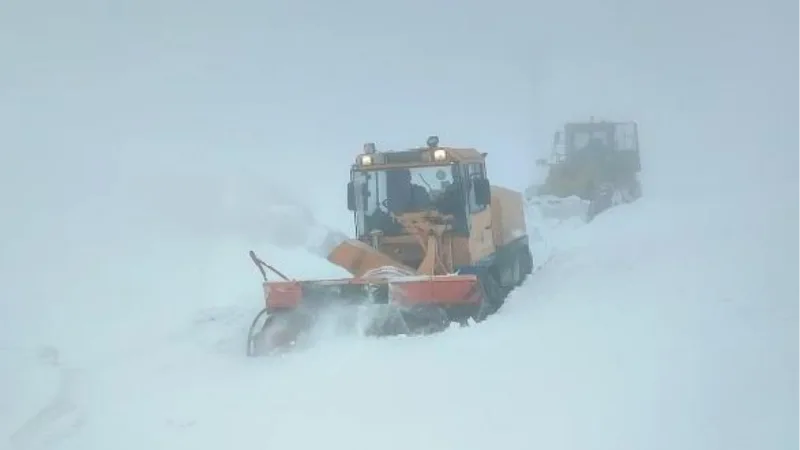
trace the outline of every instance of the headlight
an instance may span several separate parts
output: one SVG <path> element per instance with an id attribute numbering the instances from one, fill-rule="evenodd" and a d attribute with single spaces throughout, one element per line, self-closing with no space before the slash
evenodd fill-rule
<path id="1" fill-rule="evenodd" d="M 433 152 L 433 157 L 435 161 L 443 161 L 445 160 L 447 155 L 445 150 L 443 149 L 438 149 Z"/>
<path id="2" fill-rule="evenodd" d="M 373 161 L 371 155 L 362 155 L 361 160 L 361 165 L 371 165 Z"/>

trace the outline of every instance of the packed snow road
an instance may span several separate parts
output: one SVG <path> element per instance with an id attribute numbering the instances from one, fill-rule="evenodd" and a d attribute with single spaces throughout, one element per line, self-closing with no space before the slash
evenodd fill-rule
<path id="1" fill-rule="evenodd" d="M 549 262 L 514 293 L 499 314 L 480 325 L 422 338 L 365 339 L 346 335 L 329 335 L 307 350 L 279 358 L 244 358 L 245 329 L 260 306 L 259 279 L 241 242 L 188 242 L 136 247 L 139 258 L 94 274 L 102 283 L 75 287 L 68 306 L 53 306 L 44 324 L 29 322 L 37 305 L 18 306 L 15 330 L 5 330 L 3 397 L 11 408 L 3 411 L 1 430 L 9 449 L 211 449 L 243 447 L 385 449 L 531 449 L 783 449 L 797 446 L 797 316 L 794 249 L 778 239 L 792 228 L 764 221 L 758 213 L 721 205 L 703 206 L 703 215 L 644 200 L 605 213 L 588 226 L 532 229 L 534 252 Z M 316 258 L 271 247 L 267 252 L 290 273 L 327 274 Z M 35 342 L 55 347 L 43 353 Z"/>

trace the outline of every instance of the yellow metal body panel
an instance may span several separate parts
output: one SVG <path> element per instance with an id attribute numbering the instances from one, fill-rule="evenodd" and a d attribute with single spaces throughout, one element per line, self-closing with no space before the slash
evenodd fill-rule
<path id="1" fill-rule="evenodd" d="M 471 224 L 471 230 L 469 240 L 469 251 L 472 264 L 473 263 L 492 254 L 496 249 L 493 232 L 492 207 L 491 205 L 482 211 L 474 214 L 469 217 Z"/>
<path id="2" fill-rule="evenodd" d="M 414 268 L 409 267 L 392 258 L 388 255 L 377 250 L 363 242 L 354 239 L 350 239 L 341 243 L 331 251 L 328 257 L 329 261 L 347 270 L 356 277 L 361 277 L 367 272 L 373 269 L 386 266 L 393 266 L 411 272 L 415 272 Z"/>
<path id="3" fill-rule="evenodd" d="M 503 246 L 526 234 L 526 225 L 524 213 L 523 195 L 519 192 L 498 186 L 491 186 L 492 194 L 491 206 L 492 216 L 492 229 L 494 242 L 496 246 Z"/>

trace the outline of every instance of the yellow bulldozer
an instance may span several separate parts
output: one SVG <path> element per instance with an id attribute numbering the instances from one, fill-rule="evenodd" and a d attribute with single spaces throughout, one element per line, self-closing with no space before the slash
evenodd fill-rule
<path id="1" fill-rule="evenodd" d="M 638 125 L 634 122 L 595 121 L 592 117 L 588 122 L 566 123 L 563 128 L 555 133 L 550 158 L 536 160 L 537 167 L 548 169 L 544 183 L 529 187 L 525 195 L 529 203 L 545 208 L 556 209 L 566 205 L 566 198 L 575 197 L 588 204 L 586 218 L 589 222 L 602 212 L 617 204 L 633 202 L 643 195 L 638 175 L 641 170 L 638 133 Z"/>
<path id="2" fill-rule="evenodd" d="M 432 135 L 425 146 L 399 151 L 378 151 L 373 143 L 366 144 L 350 170 L 350 180 L 347 185 L 347 205 L 354 217 L 355 235 L 332 246 L 327 259 L 351 273 L 351 278 L 327 280 L 292 280 L 251 252 L 250 256 L 262 274 L 265 306 L 254 319 L 247 338 L 247 355 L 261 355 L 292 346 L 313 327 L 318 316 L 327 308 L 371 306 L 382 312 L 374 315 L 365 331 L 367 335 L 425 334 L 443 330 L 455 322 L 462 325 L 483 320 L 501 307 L 511 290 L 520 285 L 533 269 L 533 260 L 528 243 L 522 193 L 490 184 L 486 174 L 486 154 L 472 148 L 440 147 L 438 137 Z M 280 279 L 268 280 L 267 269 Z"/>

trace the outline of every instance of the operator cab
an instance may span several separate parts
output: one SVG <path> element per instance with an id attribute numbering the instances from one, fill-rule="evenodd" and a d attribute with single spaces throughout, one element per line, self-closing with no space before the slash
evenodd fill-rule
<path id="1" fill-rule="evenodd" d="M 565 149 L 568 156 L 579 153 L 588 152 L 605 152 L 612 151 L 614 147 L 615 137 L 615 128 L 613 123 L 603 122 L 589 122 L 591 123 L 573 124 L 567 124 L 564 129 L 565 137 Z"/>
<path id="2" fill-rule="evenodd" d="M 396 236 L 406 234 L 396 218 L 404 214 L 431 211 L 448 217 L 453 232 L 465 235 L 469 234 L 469 216 L 490 203 L 490 188 L 485 176 L 484 155 L 473 149 L 455 149 L 438 147 L 438 138 L 434 136 L 428 139 L 426 147 L 394 152 L 376 152 L 374 144 L 366 144 L 363 152 L 351 169 L 351 179 L 348 185 L 348 209 L 354 212 L 357 238 L 363 238 L 378 230 L 385 236 Z"/>

